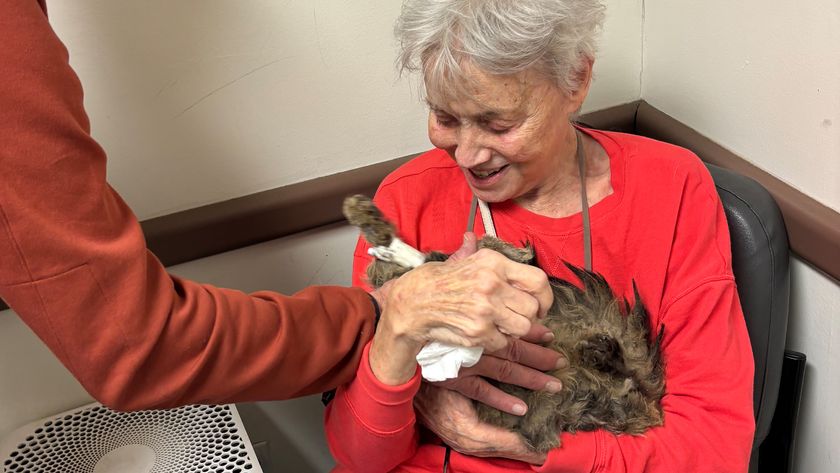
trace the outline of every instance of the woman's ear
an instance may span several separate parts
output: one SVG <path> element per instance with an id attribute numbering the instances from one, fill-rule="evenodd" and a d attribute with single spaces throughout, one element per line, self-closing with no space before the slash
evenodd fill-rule
<path id="1" fill-rule="evenodd" d="M 570 113 L 573 114 L 580 110 L 581 107 L 588 94 L 592 79 L 592 73 L 594 61 L 591 59 L 585 58 L 583 61 L 582 68 L 577 72 L 576 77 L 578 85 L 577 89 L 573 92 L 569 93 L 570 104 Z"/>

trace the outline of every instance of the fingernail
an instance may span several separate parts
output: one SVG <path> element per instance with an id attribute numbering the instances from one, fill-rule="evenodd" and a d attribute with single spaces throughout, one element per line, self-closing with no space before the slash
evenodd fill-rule
<path id="1" fill-rule="evenodd" d="M 560 357 L 557 362 L 555 366 L 556 369 L 563 369 L 568 367 L 568 361 L 565 357 Z"/>
<path id="2" fill-rule="evenodd" d="M 542 337 L 542 341 L 547 342 L 553 341 L 555 338 L 555 334 L 554 336 L 553 332 L 546 332 Z"/>
<path id="3" fill-rule="evenodd" d="M 558 381 L 552 381 L 547 383 L 545 389 L 550 392 L 555 393 L 559 392 L 562 388 L 562 384 Z"/>
<path id="4" fill-rule="evenodd" d="M 515 404 L 512 408 L 513 414 L 518 415 L 523 415 L 527 412 L 527 407 L 523 404 Z"/>

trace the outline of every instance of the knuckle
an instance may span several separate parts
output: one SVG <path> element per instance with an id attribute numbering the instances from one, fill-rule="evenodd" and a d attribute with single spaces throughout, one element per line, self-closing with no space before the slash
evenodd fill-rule
<path id="1" fill-rule="evenodd" d="M 534 315 L 538 313 L 540 306 L 539 300 L 535 297 L 529 295 L 526 300 L 527 307 L 528 313 Z"/>
<path id="2" fill-rule="evenodd" d="M 465 396 L 473 399 L 477 399 L 481 389 L 481 385 L 480 380 L 476 377 L 471 377 L 464 380 L 456 386 L 456 390 Z"/>
<path id="3" fill-rule="evenodd" d="M 468 325 L 470 326 L 463 327 L 462 330 L 463 335 L 469 340 L 466 341 L 470 341 L 473 339 L 480 337 L 483 331 L 478 327 L 474 325 Z"/>
<path id="4" fill-rule="evenodd" d="M 487 272 L 483 272 L 478 274 L 474 281 L 474 290 L 480 294 L 486 296 L 494 293 L 499 290 L 500 283 L 498 279 L 494 274 Z"/>
<path id="5" fill-rule="evenodd" d="M 507 381 L 511 379 L 513 374 L 514 366 L 510 361 L 504 360 L 499 366 L 497 371 L 498 381 Z"/>
<path id="6" fill-rule="evenodd" d="M 519 340 L 510 338 L 508 341 L 508 343 L 504 350 L 504 359 L 519 363 L 522 358 L 523 346 Z"/>
<path id="7" fill-rule="evenodd" d="M 479 381 L 481 380 L 476 379 L 474 383 L 473 390 L 474 395 L 476 400 L 484 400 L 490 397 L 491 393 L 490 384 Z"/>
<path id="8" fill-rule="evenodd" d="M 514 320 L 510 329 L 511 334 L 517 336 L 523 336 L 527 335 L 530 330 L 531 324 L 529 319 L 524 316 L 517 316 Z"/>

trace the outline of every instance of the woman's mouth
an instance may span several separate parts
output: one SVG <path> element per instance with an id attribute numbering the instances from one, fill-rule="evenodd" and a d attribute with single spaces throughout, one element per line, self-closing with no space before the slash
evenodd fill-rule
<path id="1" fill-rule="evenodd" d="M 480 179 L 485 179 L 497 174 L 507 166 L 503 166 L 492 170 L 469 170 L 473 175 Z"/>
<path id="2" fill-rule="evenodd" d="M 497 168 L 477 170 L 475 169 L 467 169 L 467 175 L 472 185 L 476 187 L 486 187 L 495 184 L 500 179 L 504 172 L 510 165 L 505 165 Z"/>

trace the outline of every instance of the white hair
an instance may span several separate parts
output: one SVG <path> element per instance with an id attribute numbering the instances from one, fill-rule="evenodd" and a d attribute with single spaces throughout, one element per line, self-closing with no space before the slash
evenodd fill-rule
<path id="1" fill-rule="evenodd" d="M 491 74 L 515 74 L 533 67 L 551 79 L 562 89 L 568 92 L 575 92 L 581 84 L 582 73 L 595 56 L 597 35 L 603 22 L 605 9 L 600 0 L 405 0 L 395 27 L 395 34 L 400 44 L 397 66 L 400 71 L 422 71 L 428 83 L 436 88 L 458 86 L 462 78 L 461 62 L 466 61 Z"/>

